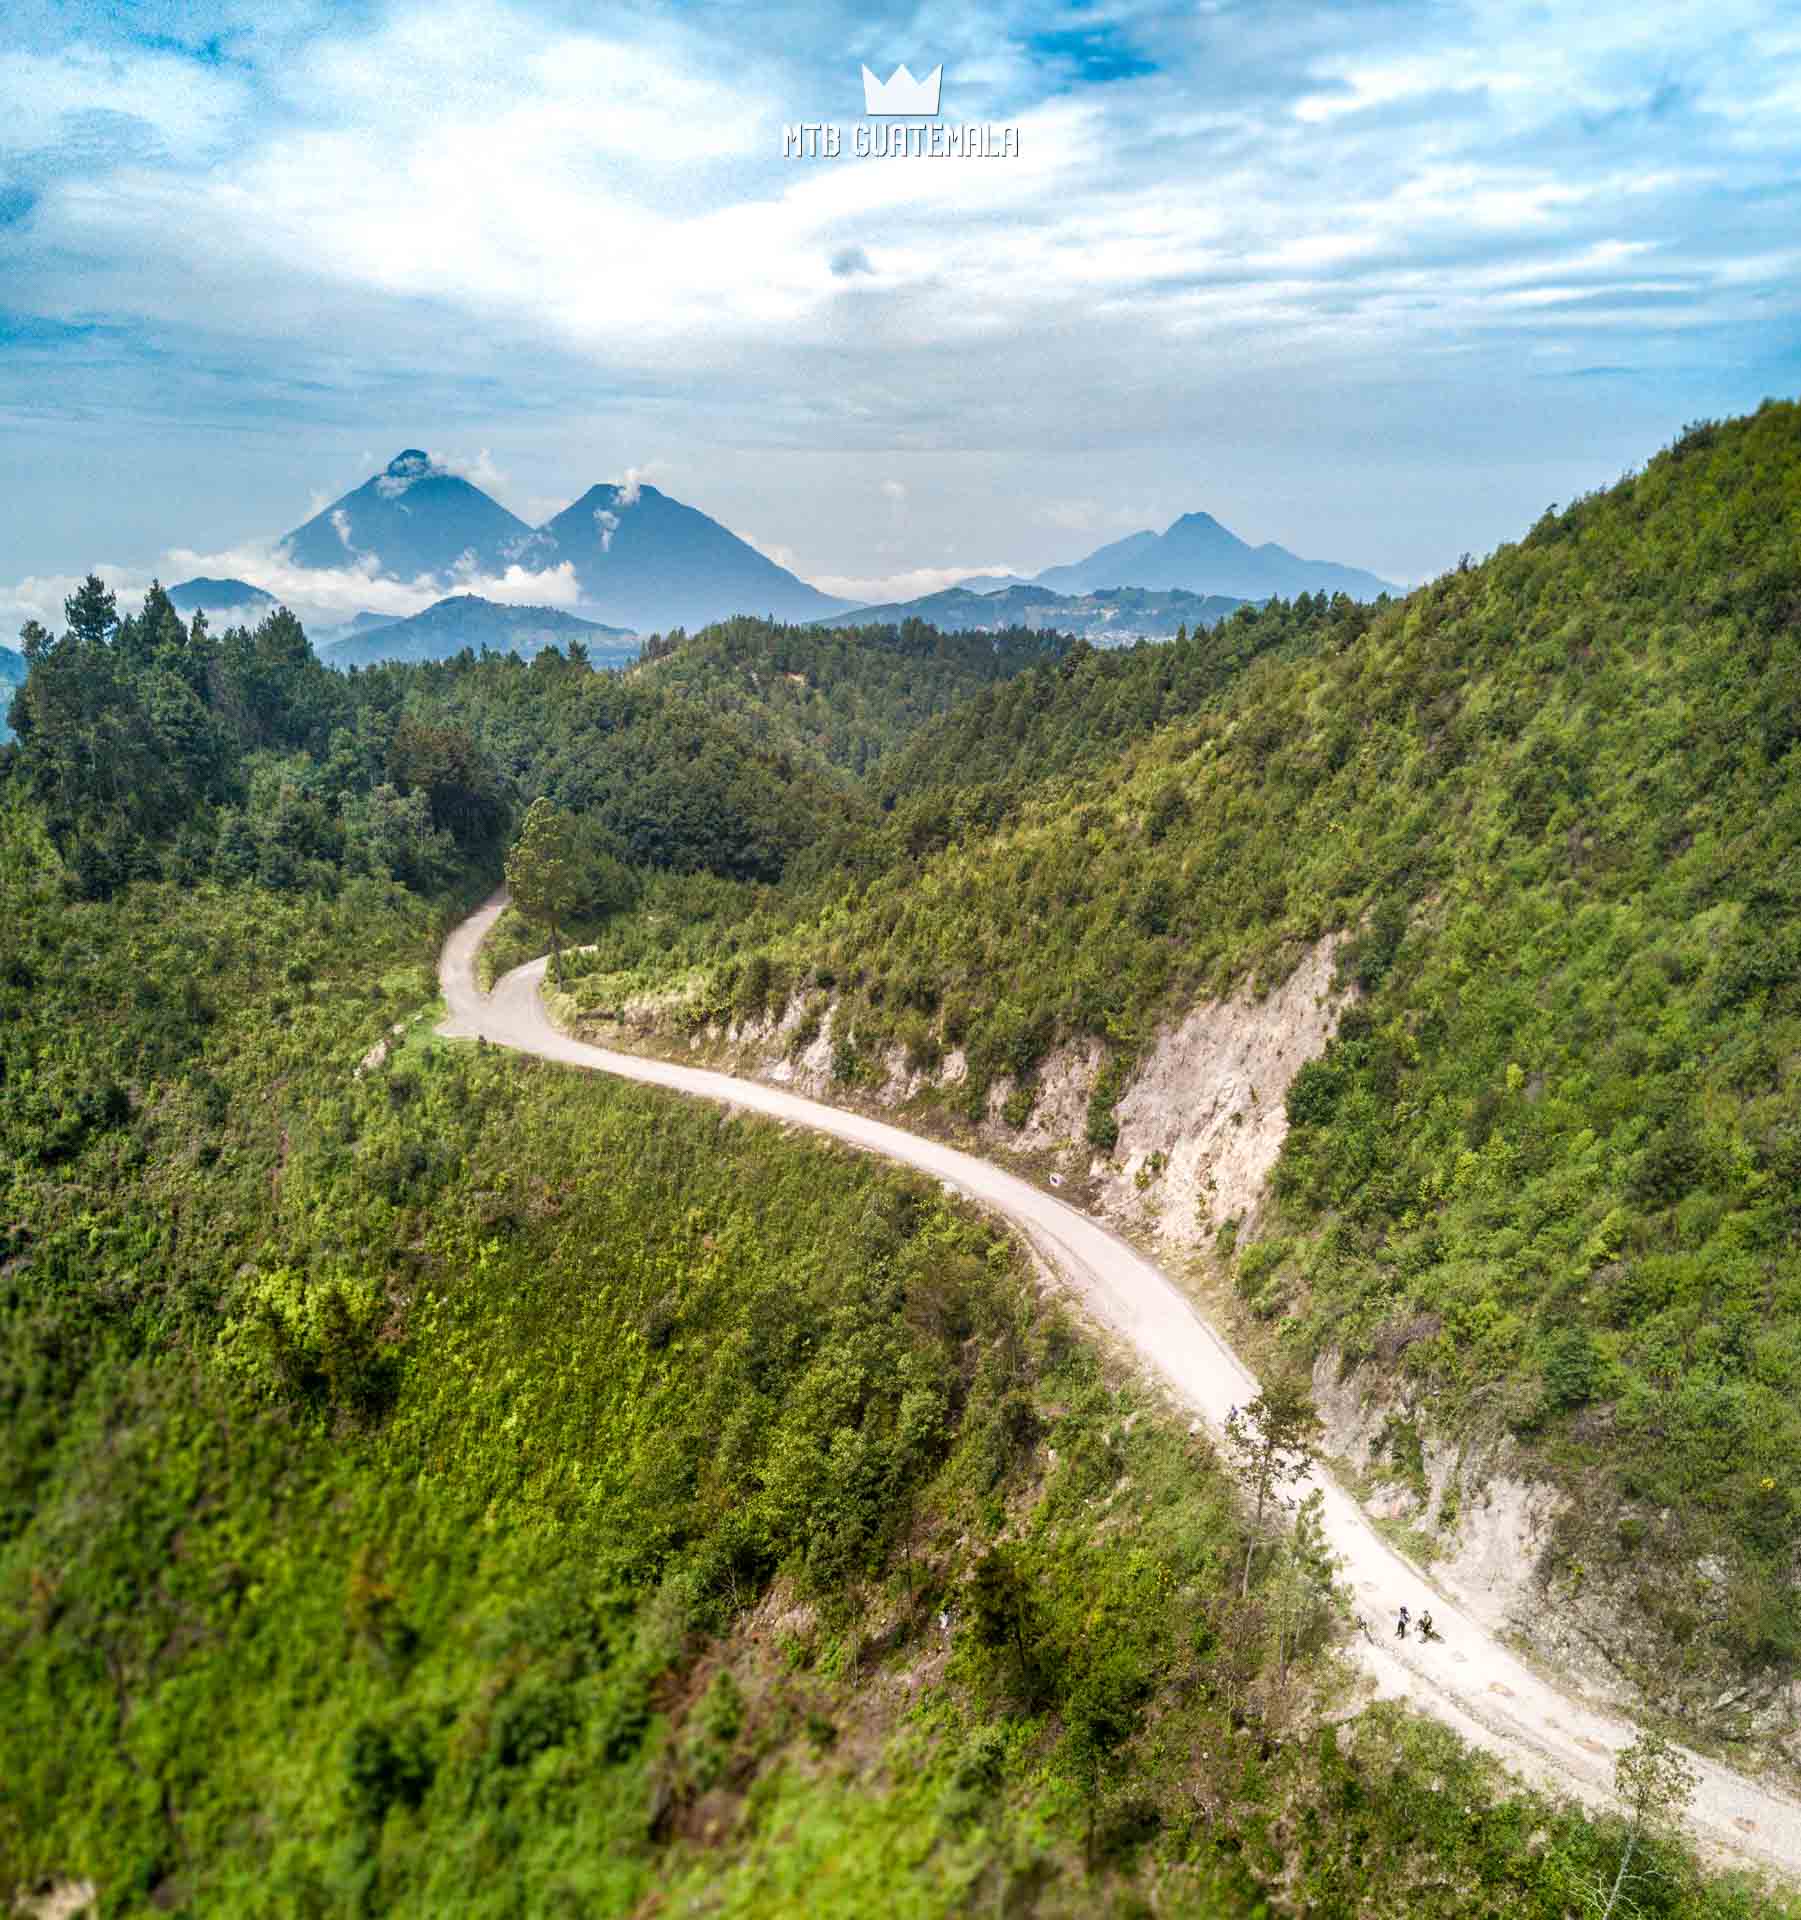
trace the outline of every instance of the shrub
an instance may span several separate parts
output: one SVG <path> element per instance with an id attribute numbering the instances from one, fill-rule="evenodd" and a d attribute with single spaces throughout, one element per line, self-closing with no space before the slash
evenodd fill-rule
<path id="1" fill-rule="evenodd" d="M 1582 1328 L 1572 1328 L 1559 1335 L 1546 1355 L 1543 1367 L 1544 1392 L 1547 1406 L 1554 1411 L 1562 1411 L 1585 1405 L 1593 1396 L 1602 1374 L 1600 1357 L 1588 1333 Z"/>

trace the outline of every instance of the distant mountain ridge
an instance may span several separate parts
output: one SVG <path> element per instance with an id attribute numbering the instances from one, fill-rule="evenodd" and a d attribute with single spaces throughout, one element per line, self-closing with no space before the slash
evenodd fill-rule
<path id="1" fill-rule="evenodd" d="M 1178 589 L 1161 592 L 1132 587 L 1075 595 L 1058 593 L 1033 584 L 1017 584 L 986 591 L 960 585 L 909 601 L 864 607 L 833 622 L 842 625 L 898 624 L 915 617 L 945 632 L 997 631 L 1018 628 L 1069 633 L 1101 645 L 1126 644 L 1135 639 L 1173 637 L 1182 627 L 1192 632 L 1211 627 L 1246 602 L 1224 595 L 1202 595 Z"/>
<path id="2" fill-rule="evenodd" d="M 405 449 L 386 468 L 285 536 L 280 544 L 293 564 L 307 569 L 340 570 L 373 560 L 378 574 L 409 581 L 423 575 L 450 579 L 459 571 L 499 575 L 511 564 L 525 564 L 534 530 L 472 483 L 448 471 L 421 449 Z"/>
<path id="3" fill-rule="evenodd" d="M 28 666 L 22 654 L 10 647 L 0 645 L 0 745 L 4 745 L 12 736 L 8 716 L 13 694 L 17 688 L 23 685 L 28 675 Z"/>
<path id="4" fill-rule="evenodd" d="M 185 615 L 204 610 L 209 613 L 238 612 L 260 616 L 278 605 L 276 597 L 265 590 L 241 579 L 199 576 L 167 588 L 167 597 L 176 610 Z"/>
<path id="5" fill-rule="evenodd" d="M 625 629 L 599 624 L 552 607 L 504 605 L 470 594 L 447 597 L 413 616 L 370 624 L 324 645 L 319 654 L 326 664 L 340 669 L 389 662 L 431 662 L 447 660 L 466 649 L 479 653 L 484 649 L 531 658 L 548 647 L 566 648 L 573 641 L 585 645 L 596 665 L 622 665 L 638 657 L 637 636 Z M 358 621 L 368 623 L 374 616 L 358 615 Z"/>
<path id="6" fill-rule="evenodd" d="M 307 571 L 360 571 L 375 577 L 436 584 L 446 593 L 519 570 L 529 574 L 568 569 L 585 618 L 640 633 L 697 627 L 740 614 L 802 624 L 846 613 L 857 604 L 814 587 L 703 512 L 629 476 L 626 484 L 598 484 L 535 529 L 425 450 L 407 447 L 367 480 L 285 535 L 280 548 L 291 563 Z M 1401 590 L 1361 568 L 1301 558 L 1273 542 L 1253 547 L 1203 511 L 1176 519 L 1161 533 L 1146 529 L 1099 547 L 1082 559 L 1044 569 L 1029 581 L 1011 575 L 970 577 L 958 590 L 990 600 L 1029 590 L 1076 598 L 1126 589 L 1243 601 L 1321 592 L 1368 600 Z M 1062 612 L 1071 630 L 1173 633 L 1182 620 L 1161 624 L 1154 608 L 1133 609 L 1149 627 L 1121 627 L 1119 612 L 1100 606 Z M 183 588 L 261 592 L 241 582 L 196 580 Z M 872 611 L 887 618 L 898 605 L 918 613 L 922 602 L 894 602 Z M 945 602 L 939 610 L 970 625 L 961 609 Z"/>
<path id="7" fill-rule="evenodd" d="M 854 604 L 817 590 L 703 513 L 645 484 L 597 485 L 536 530 L 468 481 L 417 448 L 403 450 L 380 472 L 283 537 L 281 547 L 292 564 L 310 570 L 371 569 L 383 578 L 437 580 L 447 587 L 518 567 L 532 574 L 570 565 L 585 608 L 599 623 L 639 632 L 700 625 L 741 613 L 797 621 L 845 609 Z"/>
<path id="8" fill-rule="evenodd" d="M 848 609 L 853 603 L 821 592 L 768 558 L 712 518 L 647 484 L 595 486 L 538 530 L 548 547 L 547 565 L 571 561 L 585 602 L 640 631 L 699 626 L 737 614 L 796 622 Z"/>
<path id="9" fill-rule="evenodd" d="M 1401 589 L 1360 568 L 1300 558 L 1273 542 L 1254 547 L 1233 534 L 1210 514 L 1199 512 L 1182 515 L 1161 534 L 1146 529 L 1098 548 L 1080 561 L 1043 570 L 1035 576 L 1035 584 L 1074 595 L 1122 586 L 1226 595 L 1241 599 L 1288 598 L 1304 592 L 1344 593 L 1357 600 L 1373 600 L 1385 593 L 1398 596 Z"/>

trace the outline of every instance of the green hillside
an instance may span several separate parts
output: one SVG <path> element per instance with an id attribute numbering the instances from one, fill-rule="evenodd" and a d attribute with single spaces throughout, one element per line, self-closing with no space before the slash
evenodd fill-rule
<path id="1" fill-rule="evenodd" d="M 1621 1831 L 1516 1793 L 1447 1735 L 1386 1709 L 1349 1714 L 1328 1648 L 1336 1616 L 1304 1534 L 1264 1547 L 1243 1599 L 1244 1525 L 1219 1464 L 1036 1297 L 1016 1249 L 924 1183 L 774 1130 L 604 1081 L 428 1040 L 436 911 L 394 886 L 364 879 L 339 897 L 136 881 L 106 903 L 69 902 L 48 843 L 15 811 L 0 838 L 0 1000 L 9 1098 L 0 1111 L 0 1389 L 1 1879 L 20 1889 L 91 1880 L 109 1913 L 360 1914 L 895 1913 L 1152 1911 L 1193 1915 L 1561 1914 L 1620 1859 Z M 1787 1911 L 1651 1843 L 1648 1913 L 1728 1916 Z"/>
<path id="2" fill-rule="evenodd" d="M 1542 519 L 1523 540 L 1384 609 L 1246 612 L 1189 647 L 1199 694 L 1172 712 L 1144 695 L 1160 654 L 1073 661 L 999 689 L 920 736 L 876 777 L 891 811 L 881 838 L 835 879 L 653 945 L 629 922 L 610 931 L 596 963 L 648 982 L 669 964 L 703 960 L 721 1011 L 824 983 L 841 998 L 846 1072 L 898 1038 L 921 1063 L 963 1046 L 972 1106 L 1003 1072 L 1024 1078 L 1065 1035 L 1105 1040 L 1114 1058 L 1089 1121 L 1092 1139 L 1109 1143 L 1108 1107 L 1160 1018 L 1244 979 L 1278 980 L 1327 933 L 1351 933 L 1341 971 L 1365 996 L 1328 1055 L 1297 1083 L 1266 1239 L 1236 1254 L 1243 1298 L 1294 1349 L 1393 1360 L 1427 1391 L 1442 1433 L 1511 1431 L 1577 1500 L 1550 1553 L 1553 1595 L 1605 1581 L 1630 1619 L 1614 1655 L 1623 1674 L 1703 1721 L 1720 1664 L 1765 1697 L 1789 1679 L 1801 1649 L 1801 1304 L 1801 1083 L 1801 409 L 1771 402 L 1750 420 L 1693 428 L 1641 474 Z M 1233 675 L 1209 667 L 1216 646 L 1237 655 Z"/>
<path id="3" fill-rule="evenodd" d="M 814 662 L 838 690 L 809 749 L 785 705 L 724 698 L 726 639 L 693 684 L 599 674 L 557 654 L 329 673 L 288 614 L 216 637 L 157 600 L 123 623 L 97 580 L 72 597 L 65 635 L 29 631 L 20 731 L 0 774 L 0 1900 L 91 1879 L 110 1914 L 1123 1914 L 1568 1920 L 1621 1868 L 1625 1827 L 1523 1791 L 1437 1726 L 1360 1700 L 1341 1649 L 1355 1626 L 1307 1520 L 1258 1526 L 1221 1453 L 1041 1293 L 1025 1250 L 936 1184 L 748 1119 L 432 1035 L 442 934 L 487 888 L 524 805 L 549 794 L 630 877 L 595 962 L 666 982 L 699 958 L 719 1009 L 823 990 L 849 1009 L 845 1077 L 887 1036 L 1025 1080 L 1059 1035 L 1097 1034 L 1114 1050 L 1093 1130 L 1161 1013 L 1247 974 L 1273 978 L 1334 927 L 1365 1001 L 1297 1086 L 1275 1213 L 1231 1269 L 1273 1348 L 1402 1354 L 1452 1424 L 1502 1420 L 1587 1500 L 1559 1567 L 1643 1568 L 1645 1636 L 1676 1708 L 1703 1652 L 1766 1679 L 1791 1659 L 1797 1485 L 1793 879 L 1801 416 L 1692 432 L 1644 475 L 1389 611 L 1313 600 L 1245 615 L 1180 648 L 1042 661 L 920 729 L 944 685 L 847 649 Z M 1634 1841 L 1641 1915 L 1794 1914 L 1653 1833 Z M 1730 1570 L 1730 1610 L 1680 1612 L 1696 1554 Z M 895 752 L 860 782 L 824 743 L 880 736 Z"/>
<path id="4" fill-rule="evenodd" d="M 103 899 L 133 878 L 256 880 L 279 889 L 328 890 L 355 875 L 377 875 L 430 892 L 473 859 L 495 872 L 508 821 L 544 791 L 582 811 L 622 857 L 648 870 L 771 881 L 802 851 L 832 845 L 849 817 L 843 792 L 814 768 L 758 746 L 744 729 L 673 690 L 628 684 L 550 648 L 530 663 L 508 655 L 377 666 L 346 676 L 323 667 L 296 618 L 283 608 L 255 626 L 210 634 L 202 617 L 187 625 L 155 588 L 139 615 L 121 620 L 105 585 L 92 577 L 70 604 L 70 625 L 55 638 L 33 622 L 23 638 L 31 675 L 11 709 L 18 739 L 0 764 L 14 792 L 29 799 L 86 897 Z"/>
<path id="5" fill-rule="evenodd" d="M 788 748 L 858 776 L 926 723 L 982 689 L 1064 656 L 1072 643 L 1064 636 L 1018 628 L 996 633 L 943 633 L 915 619 L 889 625 L 788 626 L 741 617 L 690 634 L 676 633 L 651 640 L 643 651 L 641 678 L 655 686 L 677 688 L 713 713 L 726 714 L 766 746 Z"/>

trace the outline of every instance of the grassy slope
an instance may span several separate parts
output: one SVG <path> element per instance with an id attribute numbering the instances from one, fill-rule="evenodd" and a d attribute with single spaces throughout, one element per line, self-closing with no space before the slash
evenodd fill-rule
<path id="1" fill-rule="evenodd" d="M 1323 1626 L 1271 1560 L 1245 1606 L 1231 1592 L 1243 1540 L 1218 1469 L 1033 1299 L 1006 1240 L 952 1212 L 936 1190 L 763 1128 L 483 1052 L 414 1045 L 361 1079 L 351 1066 L 390 1020 L 428 1003 L 431 914 L 402 894 L 366 890 L 331 907 L 283 895 L 141 890 L 104 906 L 61 908 L 16 829 L 1 860 L 7 1089 L 63 1075 L 80 1133 L 46 1131 L 40 1104 L 6 1101 L 8 1254 L 0 1310 L 5 1526 L 0 1552 L 0 1882 L 91 1875 L 112 1912 L 489 1913 L 712 1911 L 1129 1910 L 1208 1914 L 1565 1913 L 1581 1878 L 1612 1866 L 1614 1834 L 1518 1798 L 1436 1732 L 1381 1713 L 1318 1729 L 1330 1676 L 1315 1652 L 1284 1682 L 1273 1643 L 1278 1614 L 1315 1639 Z M 1758 1903 L 1673 1861 L 1655 1911 L 1751 1913 Z M 1003 1536 L 1001 1601 L 981 1604 L 970 1576 Z M 949 1656 L 935 1614 L 958 1610 Z M 207 955 L 203 1005 L 184 994 Z"/>
<path id="2" fill-rule="evenodd" d="M 1300 1347 L 1401 1359 L 1446 1425 L 1512 1429 L 1580 1499 L 1551 1559 L 1559 1582 L 1603 1574 L 1635 1621 L 1620 1662 L 1696 1715 L 1724 1672 L 1778 1686 L 1801 1655 L 1801 1212 L 1801 941 L 1801 408 L 1771 403 L 1751 420 L 1693 431 L 1640 475 L 1542 521 L 1527 538 L 1313 650 L 1255 659 L 1207 710 L 1027 789 L 996 828 L 940 791 L 944 832 L 800 911 L 685 929 L 672 939 L 628 924 L 610 934 L 601 961 L 651 978 L 673 958 L 711 962 L 712 1005 L 823 980 L 845 992 L 860 1046 L 903 1038 L 916 1059 L 965 1044 L 974 1082 L 1030 1069 L 1061 1032 L 1108 1037 L 1124 1066 L 1159 1015 L 1247 975 L 1273 980 L 1327 930 L 1362 929 L 1347 962 L 1367 1004 L 1296 1090 L 1273 1235 L 1238 1257 L 1241 1290 Z"/>

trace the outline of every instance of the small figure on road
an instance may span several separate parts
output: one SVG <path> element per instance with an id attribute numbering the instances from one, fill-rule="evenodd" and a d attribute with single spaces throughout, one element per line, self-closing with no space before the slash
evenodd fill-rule
<path id="1" fill-rule="evenodd" d="M 1430 1641 L 1433 1637 L 1432 1618 L 1429 1610 L 1423 1610 L 1418 1622 L 1419 1636 L 1422 1641 Z"/>
<path id="2" fill-rule="evenodd" d="M 1409 1609 L 1403 1604 L 1399 1610 L 1397 1629 L 1397 1637 L 1404 1640 L 1407 1636 L 1410 1619 Z"/>

